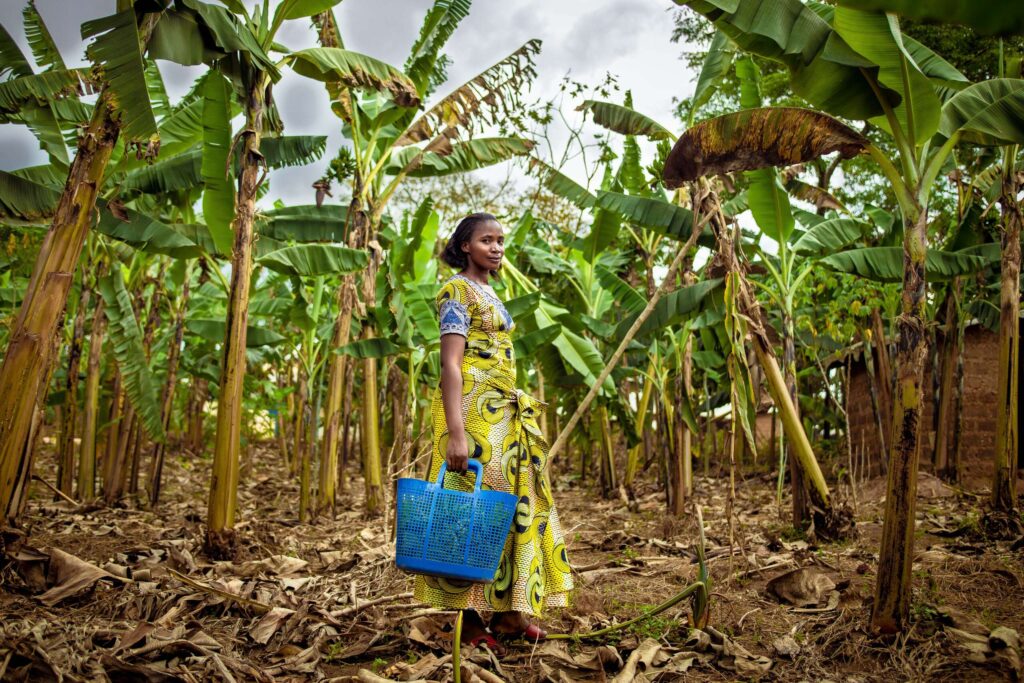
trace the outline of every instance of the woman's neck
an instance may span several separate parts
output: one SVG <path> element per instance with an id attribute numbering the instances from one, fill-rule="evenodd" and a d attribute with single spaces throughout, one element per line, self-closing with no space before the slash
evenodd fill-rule
<path id="1" fill-rule="evenodd" d="M 489 271 L 478 268 L 471 262 L 461 273 L 464 277 L 484 286 L 488 286 L 490 275 Z"/>

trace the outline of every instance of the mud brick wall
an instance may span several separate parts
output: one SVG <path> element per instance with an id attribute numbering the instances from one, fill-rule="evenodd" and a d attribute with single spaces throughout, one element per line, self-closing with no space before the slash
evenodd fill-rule
<path id="1" fill-rule="evenodd" d="M 980 326 L 972 326 L 965 331 L 962 439 L 962 455 L 965 463 L 990 459 L 995 443 L 998 339 L 995 334 Z M 853 448 L 855 453 L 865 452 L 871 462 L 879 462 L 880 448 L 878 433 L 869 390 L 869 379 L 863 360 L 855 360 L 851 372 L 850 401 L 848 405 Z M 926 367 L 923 387 L 925 394 L 922 429 L 921 464 L 927 469 L 934 453 L 936 435 L 933 369 L 930 362 Z M 888 432 L 891 415 L 884 416 L 883 424 Z M 949 447 L 953 448 L 951 432 Z M 875 365 L 877 373 L 877 356 Z"/>

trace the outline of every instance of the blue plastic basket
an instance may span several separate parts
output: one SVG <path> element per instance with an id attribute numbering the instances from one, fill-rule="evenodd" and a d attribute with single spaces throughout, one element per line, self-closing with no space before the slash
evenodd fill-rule
<path id="1" fill-rule="evenodd" d="M 511 525 L 518 499 L 511 493 L 481 490 L 483 467 L 478 461 L 470 460 L 469 466 L 475 473 L 475 485 L 472 493 L 442 488 L 447 468 L 444 463 L 435 482 L 403 477 L 397 483 L 396 563 L 399 568 L 414 573 L 475 582 L 493 582 Z"/>

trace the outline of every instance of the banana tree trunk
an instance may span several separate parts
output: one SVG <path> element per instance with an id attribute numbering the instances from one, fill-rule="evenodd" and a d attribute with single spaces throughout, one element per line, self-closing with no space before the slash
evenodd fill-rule
<path id="1" fill-rule="evenodd" d="M 950 450 L 951 433 L 955 423 L 953 416 L 957 361 L 960 343 L 959 332 L 958 300 L 961 283 L 958 277 L 953 281 L 947 294 L 946 303 L 944 341 L 941 350 L 941 355 L 936 432 L 936 441 L 934 455 L 934 465 L 936 473 L 946 481 L 955 481 L 955 470 Z"/>
<path id="2" fill-rule="evenodd" d="M 338 489 L 340 494 L 347 493 L 349 484 L 347 474 L 347 470 L 351 454 L 354 448 L 353 444 L 354 440 L 353 432 L 352 409 L 354 392 L 355 362 L 348 362 L 345 369 L 345 385 L 342 406 L 342 412 L 344 416 L 340 444 L 340 459 L 338 471 Z"/>
<path id="3" fill-rule="evenodd" d="M 603 492 L 606 498 L 611 498 L 617 490 L 614 463 L 614 444 L 608 411 L 606 406 L 602 405 L 598 407 L 598 422 L 600 433 L 600 454 L 599 473 Z"/>
<path id="4" fill-rule="evenodd" d="M 174 324 L 174 331 L 167 358 L 167 376 L 162 394 L 161 409 L 162 424 L 166 434 L 169 430 L 173 408 L 175 391 L 183 337 L 185 314 L 189 297 L 189 282 L 191 269 L 187 267 L 181 293 L 177 300 L 178 306 Z M 166 441 L 154 444 L 150 463 L 149 482 L 149 496 L 151 507 L 158 505 L 162 484 L 162 473 L 166 450 Z"/>
<path id="5" fill-rule="evenodd" d="M 367 514 L 377 514 L 383 504 L 383 493 L 380 454 L 379 433 L 379 403 L 376 359 L 368 358 L 363 361 L 364 378 L 363 387 L 361 447 L 363 455 L 363 469 L 366 497 L 365 506 Z M 364 333 L 363 339 L 373 338 L 368 328 Z"/>
<path id="6" fill-rule="evenodd" d="M 17 513 L 11 506 L 19 473 L 31 469 L 31 464 L 23 461 L 32 456 L 29 440 L 34 412 L 45 391 L 55 359 L 57 343 L 56 331 L 62 318 L 74 274 L 94 212 L 96 199 L 104 172 L 119 134 L 119 126 L 113 119 L 105 91 L 97 103 L 91 121 L 79 140 L 77 151 L 51 225 L 42 243 L 24 299 L 10 332 L 8 347 L 0 367 L 0 514 L 12 522 Z"/>
<path id="7" fill-rule="evenodd" d="M 911 567 L 913 556 L 917 475 L 919 458 L 924 366 L 927 354 L 926 317 L 926 282 L 925 267 L 927 212 L 923 210 L 917 221 L 905 221 L 904 248 L 904 272 L 901 311 L 898 321 L 897 376 L 893 415 L 885 513 L 871 624 L 876 631 L 891 633 L 901 631 L 909 616 Z"/>
<path id="8" fill-rule="evenodd" d="M 59 490 L 70 496 L 73 488 L 75 469 L 75 436 L 78 420 L 78 394 L 79 376 L 84 332 L 85 314 L 90 302 L 90 291 L 83 282 L 82 290 L 75 317 L 71 343 L 68 350 L 68 364 L 65 388 L 65 397 L 61 417 L 59 441 L 60 444 L 57 481 Z"/>
<path id="9" fill-rule="evenodd" d="M 112 383 L 112 387 L 103 452 L 102 465 L 102 488 L 105 492 L 110 480 L 110 471 L 112 464 L 116 459 L 118 439 L 120 433 L 122 417 L 123 391 L 121 384 L 121 376 L 119 371 L 116 367 L 116 363 L 110 363 L 114 368 L 114 377 Z"/>
<path id="10" fill-rule="evenodd" d="M 885 423 L 891 416 L 885 413 L 881 401 L 879 389 L 875 371 L 874 354 L 871 341 L 871 335 L 866 331 L 862 331 L 862 338 L 864 346 L 864 359 L 868 380 L 870 398 L 877 428 L 880 448 L 879 453 L 883 454 L 887 453 L 886 445 L 888 441 Z M 887 465 L 884 457 L 881 457 L 881 472 L 887 472 Z M 870 471 L 871 465 L 866 468 Z"/>
<path id="11" fill-rule="evenodd" d="M 111 506 L 117 504 L 124 492 L 126 481 L 126 468 L 129 464 L 128 460 L 131 454 L 137 422 L 134 409 L 130 402 L 125 401 L 122 409 L 119 433 L 116 438 L 111 437 L 116 444 L 113 458 L 106 469 L 107 477 L 104 483 L 103 499 L 106 504 Z"/>
<path id="12" fill-rule="evenodd" d="M 234 528 L 236 511 L 244 379 L 246 367 L 246 338 L 250 284 L 253 256 L 253 231 L 256 197 L 262 178 L 264 159 L 260 152 L 261 132 L 263 127 L 265 88 L 263 75 L 256 75 L 246 94 L 246 116 L 245 129 L 241 135 L 241 174 L 233 224 L 235 238 L 232 256 L 230 288 L 218 403 L 214 456 L 207 524 L 206 550 L 214 557 L 230 558 L 234 555 L 236 543 Z"/>
<path id="13" fill-rule="evenodd" d="M 308 394 L 308 384 L 302 363 L 297 361 L 296 366 L 294 412 L 292 416 L 292 433 L 293 441 L 292 448 L 291 477 L 300 476 L 302 455 L 306 435 L 305 428 Z"/>
<path id="14" fill-rule="evenodd" d="M 654 383 L 651 377 L 656 369 L 653 359 L 648 364 L 647 375 L 643 377 L 643 388 L 636 412 L 636 426 L 637 434 L 642 441 L 630 449 L 627 454 L 627 461 L 624 482 L 627 491 L 631 491 L 639 465 L 639 459 L 640 449 L 646 445 L 644 440 L 649 430 L 645 428 L 649 421 L 649 413 L 650 399 L 653 392 Z"/>
<path id="15" fill-rule="evenodd" d="M 1003 178 L 1002 196 L 1000 200 L 1003 216 L 1001 255 L 999 352 L 999 372 L 997 392 L 997 426 L 991 504 L 994 511 L 1009 512 L 1015 508 L 1017 494 L 1016 487 L 1018 459 L 1018 395 L 1020 308 L 1020 294 L 1019 287 L 1021 260 L 1020 235 L 1024 218 L 1017 196 L 1019 189 L 1015 174 L 1010 164 Z"/>
<path id="16" fill-rule="evenodd" d="M 877 307 L 872 312 L 873 334 L 873 341 L 878 357 L 879 396 L 881 405 L 882 413 L 886 418 L 885 424 L 886 428 L 886 443 L 891 445 L 894 437 L 890 418 L 894 411 L 893 400 L 894 380 L 889 348 L 886 338 L 886 333 L 880 311 Z M 887 463 L 882 466 L 887 467 Z"/>
<path id="17" fill-rule="evenodd" d="M 677 408 L 674 418 L 676 424 L 675 467 L 673 471 L 673 491 L 671 513 L 679 518 L 684 515 L 686 500 L 692 492 L 692 433 Z M 683 401 L 688 401 L 692 391 L 692 336 L 687 339 L 683 354 L 683 366 L 679 375 L 677 375 L 676 387 L 679 404 Z"/>
<path id="18" fill-rule="evenodd" d="M 806 482 L 798 457 L 793 457 L 792 446 L 787 442 L 786 446 L 791 450 L 788 460 L 791 482 L 792 504 L 792 524 L 797 528 L 805 526 L 811 520 Z M 795 338 L 795 328 L 792 316 L 788 310 L 783 316 L 783 365 L 785 369 L 785 380 L 786 388 L 799 420 L 799 412 L 798 389 L 796 377 Z"/>
<path id="19" fill-rule="evenodd" d="M 311 436 L 313 432 L 311 413 L 308 394 L 309 379 L 303 372 L 301 376 L 300 399 L 299 403 L 303 409 L 297 416 L 296 425 L 296 445 L 295 454 L 299 468 L 299 487 L 300 491 L 299 510 L 299 521 L 304 522 L 309 519 L 311 496 L 310 492 L 311 460 Z"/>
<path id="20" fill-rule="evenodd" d="M 293 395 L 289 394 L 286 399 L 284 406 L 278 406 L 277 410 L 275 430 L 282 463 L 286 469 L 290 468 L 290 461 L 288 443 L 287 417 L 290 413 L 289 408 L 293 403 Z M 278 389 L 282 390 L 286 388 L 287 379 L 287 375 L 285 370 L 279 367 L 276 371 L 276 381 Z"/>
<path id="21" fill-rule="evenodd" d="M 85 501 L 96 497 L 95 486 L 97 452 L 97 428 L 99 405 L 99 394 L 101 374 L 101 358 L 105 329 L 104 303 L 101 297 L 97 297 L 97 301 L 94 310 L 90 339 L 89 354 L 87 362 L 82 439 L 78 473 L 78 498 Z"/>
<path id="22" fill-rule="evenodd" d="M 348 358 L 336 351 L 350 342 L 352 315 L 355 299 L 355 285 L 354 276 L 345 274 L 337 293 L 339 312 L 336 320 L 328 353 L 332 354 L 329 367 L 325 417 L 325 429 L 320 468 L 319 500 L 318 505 L 320 513 L 330 508 L 332 516 L 336 512 L 340 437 L 344 421 L 342 407 L 345 391 L 345 381 Z"/>
<path id="23" fill-rule="evenodd" d="M 205 406 L 208 395 L 208 380 L 200 377 L 192 377 L 190 384 L 190 390 L 187 431 L 187 440 L 191 451 L 195 454 L 201 454 L 204 449 L 204 426 Z"/>

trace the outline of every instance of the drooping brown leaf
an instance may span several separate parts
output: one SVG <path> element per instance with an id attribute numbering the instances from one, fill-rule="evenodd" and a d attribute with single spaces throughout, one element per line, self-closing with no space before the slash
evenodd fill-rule
<path id="1" fill-rule="evenodd" d="M 865 137 L 836 119 L 823 113 L 803 108 L 773 107 L 746 110 L 709 119 L 690 128 L 675 144 L 665 164 L 663 178 L 667 187 L 672 188 L 704 176 L 775 166 L 784 166 L 801 163 L 838 151 L 843 158 L 850 158 L 862 152 L 869 143 Z"/>

